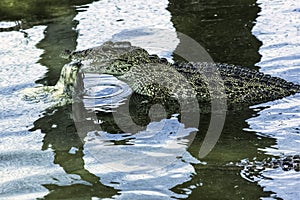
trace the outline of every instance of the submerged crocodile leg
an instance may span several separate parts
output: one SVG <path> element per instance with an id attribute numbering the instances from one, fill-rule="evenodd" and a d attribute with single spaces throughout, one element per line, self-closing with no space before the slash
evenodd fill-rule
<path id="1" fill-rule="evenodd" d="M 300 172 L 300 155 L 291 155 L 289 156 L 284 156 L 280 158 L 267 158 L 262 161 L 251 161 L 247 159 L 238 164 L 240 166 L 244 166 L 246 172 L 250 173 L 249 174 L 253 173 L 257 173 L 258 168 L 260 171 L 265 169 L 268 168 L 280 168 L 284 171 L 288 171 L 293 170 L 297 172 Z"/>

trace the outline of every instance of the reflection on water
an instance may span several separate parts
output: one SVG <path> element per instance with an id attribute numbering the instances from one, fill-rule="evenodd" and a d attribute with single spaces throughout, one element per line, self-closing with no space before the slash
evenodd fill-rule
<path id="1" fill-rule="evenodd" d="M 193 129 L 187 129 L 174 118 L 172 119 L 165 119 L 159 122 L 153 122 L 148 125 L 146 130 L 133 134 L 111 134 L 104 132 L 90 132 L 85 139 L 85 144 L 84 148 L 86 165 L 87 169 L 100 177 L 102 182 L 115 188 L 120 190 L 121 195 L 118 198 L 138 199 L 139 197 L 155 199 L 169 199 L 171 196 L 179 198 L 187 197 L 187 195 L 177 194 L 169 190 L 178 184 L 190 180 L 194 171 L 192 164 L 200 163 L 185 150 L 189 140 L 183 138 L 188 136 Z"/>
<path id="2" fill-rule="evenodd" d="M 96 111 L 102 111 L 111 110 L 118 107 L 132 92 L 132 91 L 128 85 L 114 77 L 110 75 L 98 74 L 85 74 L 84 81 L 84 86 L 86 91 L 84 97 L 83 96 L 84 107 Z"/>
<path id="3" fill-rule="evenodd" d="M 85 167 L 85 163 L 83 159 L 84 154 L 83 149 L 83 144 L 82 140 L 76 132 L 73 119 L 70 118 L 71 106 L 58 108 L 57 110 L 48 110 L 44 116 L 34 122 L 34 127 L 29 131 L 40 130 L 44 133 L 46 133 L 43 139 L 43 143 L 42 150 L 52 149 L 54 154 L 54 164 L 58 164 L 67 174 L 78 175 L 81 182 L 77 182 L 69 184 L 65 184 L 59 181 L 56 183 L 46 183 L 42 185 L 52 192 L 45 196 L 46 199 L 54 199 L 61 198 L 65 199 L 74 197 L 74 192 L 76 193 L 76 197 L 88 198 L 95 197 L 110 197 L 114 195 L 116 191 L 102 184 L 99 177 L 94 174 L 89 172 Z M 75 181 L 77 178 L 72 181 Z"/>
<path id="4" fill-rule="evenodd" d="M 254 35 L 264 43 L 259 51 L 262 55 L 262 59 L 258 64 L 263 72 L 282 77 L 292 82 L 299 83 L 300 67 L 300 61 L 299 57 L 300 49 L 300 14 L 297 10 L 300 6 L 300 2 L 296 0 L 269 2 L 271 1 L 259 0 L 261 12 L 253 31 Z M 299 129 L 300 123 L 299 119 L 300 115 L 300 94 L 294 96 L 288 97 L 274 102 L 266 103 L 269 107 L 259 113 L 259 116 L 248 120 L 251 129 L 266 137 L 271 137 L 276 139 L 276 144 L 261 149 L 265 154 L 281 156 L 295 155 L 300 153 L 300 138 Z M 269 169 L 261 172 L 259 177 L 255 177 L 260 185 L 267 191 L 272 191 L 277 194 L 272 195 L 274 198 L 293 199 L 298 199 L 300 195 L 300 174 L 292 170 L 287 173 L 277 169 Z"/>
<path id="5" fill-rule="evenodd" d="M 150 0 L 152 1 L 142 3 L 138 0 L 133 0 L 129 2 L 125 2 L 121 0 L 110 1 L 108 0 L 104 0 L 100 2 L 95 2 L 88 7 L 87 12 L 82 12 L 77 15 L 75 19 L 79 21 L 77 28 L 79 33 L 77 50 L 85 49 L 101 45 L 104 42 L 108 40 L 123 41 L 130 41 L 132 45 L 144 48 L 152 54 L 154 53 L 165 57 L 169 57 L 176 47 L 179 42 L 176 35 L 175 30 L 171 21 L 171 13 L 166 10 L 169 2 L 166 0 Z"/>
<path id="6" fill-rule="evenodd" d="M 135 45 L 143 47 L 151 52 L 166 56 L 171 59 L 171 55 L 179 42 L 174 29 L 192 37 L 205 47 L 215 61 L 242 65 L 252 67 L 260 60 L 260 52 L 263 56 L 260 66 L 267 66 L 263 70 L 296 82 L 299 63 L 295 54 L 299 45 L 290 37 L 282 37 L 290 30 L 269 33 L 266 24 L 271 24 L 263 16 L 270 16 L 271 12 L 266 10 L 265 2 L 259 7 L 254 0 L 240 1 L 199 1 L 179 0 L 143 2 L 101 1 L 51 1 L 45 0 L 38 7 L 35 1 L 19 1 L 9 0 L 0 2 L 0 35 L 1 45 L 0 94 L 1 103 L 0 122 L 1 126 L 0 141 L 0 176 L 0 197 L 7 198 L 32 199 L 40 197 L 46 199 L 72 199 L 110 198 L 173 199 L 177 198 L 200 199 L 256 199 L 273 196 L 289 199 L 297 196 L 297 186 L 299 174 L 268 169 L 262 172 L 264 176 L 256 176 L 253 183 L 243 177 L 243 168 L 237 165 L 243 159 L 253 159 L 262 160 L 269 156 L 298 153 L 299 133 L 299 95 L 270 103 L 268 109 L 259 108 L 228 112 L 225 125 L 220 139 L 209 155 L 199 161 L 197 155 L 210 123 L 210 113 L 201 114 L 200 127 L 186 128 L 180 121 L 180 116 L 175 115 L 177 107 L 166 108 L 163 119 L 151 115 L 151 110 L 156 104 L 147 104 L 147 100 L 133 94 L 129 101 L 125 97 L 131 93 L 127 86 L 111 77 L 103 75 L 87 75 L 85 81 L 89 96 L 100 97 L 92 100 L 86 96 L 85 102 L 58 108 L 46 109 L 49 105 L 41 102 L 32 104 L 22 101 L 18 91 L 31 85 L 40 77 L 39 83 L 53 85 L 56 81 L 61 68 L 68 60 L 59 59 L 59 54 L 65 49 L 82 49 L 96 46 L 109 39 L 120 40 L 130 40 Z M 127 116 L 114 108 L 129 107 L 132 120 L 143 128 L 129 132 L 124 132 L 124 128 L 134 130 L 129 123 L 118 126 Z M 286 16 L 294 15 L 290 28 L 297 30 L 292 24 L 297 24 L 298 8 L 295 1 L 286 11 Z M 250 33 L 261 6 L 262 16 L 258 18 L 255 34 L 265 44 L 260 48 L 261 42 Z M 98 107 L 97 113 L 86 109 L 96 103 Z M 290 68 L 277 66 L 272 68 L 277 62 Z M 195 140 L 189 140 L 196 131 L 198 129 Z M 276 36 L 276 39 L 264 40 L 270 36 Z M 289 185 L 280 190 L 280 184 Z M 158 30 L 165 27 L 168 33 Z M 267 41 L 276 41 L 280 38 L 280 44 Z M 282 51 L 281 55 L 269 53 Z M 262 177 L 273 177 L 273 181 Z M 277 6 L 282 7 L 280 0 Z"/>
<path id="7" fill-rule="evenodd" d="M 255 23 L 255 20 L 260 9 L 255 0 L 242 0 L 244 1 L 229 0 L 225 1 L 221 0 L 214 0 L 210 1 L 198 0 L 194 1 L 188 0 L 171 0 L 168 9 L 172 14 L 172 21 L 177 31 L 187 34 L 201 44 L 208 52 L 215 62 L 220 62 L 241 65 L 253 68 L 255 63 L 260 60 L 258 49 L 261 44 L 251 33 L 251 30 Z"/>

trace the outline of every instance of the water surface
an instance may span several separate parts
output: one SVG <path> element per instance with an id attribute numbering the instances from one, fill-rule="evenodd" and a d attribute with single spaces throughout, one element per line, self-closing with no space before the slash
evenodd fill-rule
<path id="1" fill-rule="evenodd" d="M 0 199 L 89 199 L 93 198 L 140 199 L 246 199 L 274 198 L 293 199 L 299 198 L 299 172 L 276 169 L 266 169 L 250 175 L 239 163 L 244 160 L 262 160 L 268 157 L 273 157 L 299 154 L 299 112 L 300 96 L 297 95 L 242 110 L 228 112 L 222 134 L 213 150 L 206 157 L 199 159 L 198 153 L 208 128 L 211 117 L 209 113 L 200 115 L 199 127 L 186 127 L 175 112 L 170 116 L 158 105 L 151 105 L 149 116 L 145 116 L 144 108 L 138 104 L 140 96 L 131 95 L 130 89 L 111 76 L 90 74 L 86 76 L 85 82 L 89 89 L 88 96 L 97 96 L 96 100 L 86 97 L 86 102 L 56 108 L 49 102 L 24 102 L 20 93 L 22 89 L 35 86 L 39 84 L 52 85 L 56 83 L 62 66 L 69 61 L 58 57 L 64 49 L 79 50 L 97 46 L 108 40 L 127 40 L 154 53 L 172 60 L 181 58 L 173 53 L 180 42 L 176 31 L 189 35 L 205 48 L 214 61 L 241 65 L 284 78 L 295 83 L 299 83 L 300 23 L 300 6 L 297 0 L 279 1 L 250 0 L 244 1 L 183 1 L 169 0 L 144 2 L 136 1 L 67 1 L 63 4 L 59 1 L 44 1 L 42 8 L 33 1 L 11 1 L 0 2 L 0 56 L 0 100 L 1 104 L 0 121 Z M 151 109 L 162 110 L 161 118 L 151 114 Z M 98 106 L 97 115 L 89 109 L 95 102 Z"/>

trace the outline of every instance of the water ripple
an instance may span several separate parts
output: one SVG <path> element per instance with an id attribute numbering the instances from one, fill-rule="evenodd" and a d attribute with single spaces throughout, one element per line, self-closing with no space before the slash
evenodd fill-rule
<path id="1" fill-rule="evenodd" d="M 86 91 L 83 101 L 86 108 L 89 109 L 101 111 L 105 111 L 114 108 L 118 107 L 132 92 L 129 86 L 125 83 L 110 75 L 96 74 L 86 74 L 84 79 L 84 83 Z"/>

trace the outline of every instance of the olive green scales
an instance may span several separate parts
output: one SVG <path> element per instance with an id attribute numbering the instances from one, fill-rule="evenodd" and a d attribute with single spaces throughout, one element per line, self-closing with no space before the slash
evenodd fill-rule
<path id="1" fill-rule="evenodd" d="M 274 100 L 299 92 L 300 86 L 280 78 L 264 74 L 260 72 L 242 67 L 225 64 L 200 62 L 194 63 L 170 63 L 164 58 L 160 58 L 155 55 L 149 55 L 147 51 L 139 47 L 133 46 L 128 42 L 113 42 L 109 41 L 102 44 L 101 46 L 81 51 L 74 52 L 66 51 L 62 53 L 62 56 L 73 61 L 69 64 L 65 65 L 62 70 L 61 76 L 58 82 L 55 86 L 48 86 L 25 90 L 25 96 L 30 97 L 35 96 L 42 91 L 47 92 L 56 98 L 59 97 L 69 98 L 77 91 L 81 91 L 76 86 L 81 85 L 76 78 L 79 72 L 88 73 L 110 74 L 127 83 L 131 88 L 136 93 L 154 98 L 165 96 L 172 96 L 179 99 L 184 99 L 196 97 L 199 103 L 206 103 L 211 101 L 211 99 L 226 99 L 228 105 L 241 104 L 252 105 Z"/>
<path id="2" fill-rule="evenodd" d="M 83 64 L 82 70 L 86 73 L 101 73 L 114 75 L 128 84 L 137 93 L 148 96 L 154 96 L 158 91 L 164 93 L 164 91 L 179 98 L 184 98 L 196 95 L 199 102 L 206 102 L 213 98 L 224 98 L 221 92 L 225 92 L 228 103 L 237 103 L 256 104 L 277 99 L 294 94 L 299 91 L 300 87 L 297 85 L 280 78 L 270 76 L 257 71 L 233 65 L 210 63 L 177 63 L 171 64 L 166 59 L 153 55 L 149 55 L 147 51 L 141 48 L 133 46 L 128 42 L 106 42 L 101 46 L 77 52 L 65 52 L 64 56 L 78 62 Z M 181 84 L 186 81 L 189 85 Z M 186 86 L 192 86 L 187 88 Z"/>

